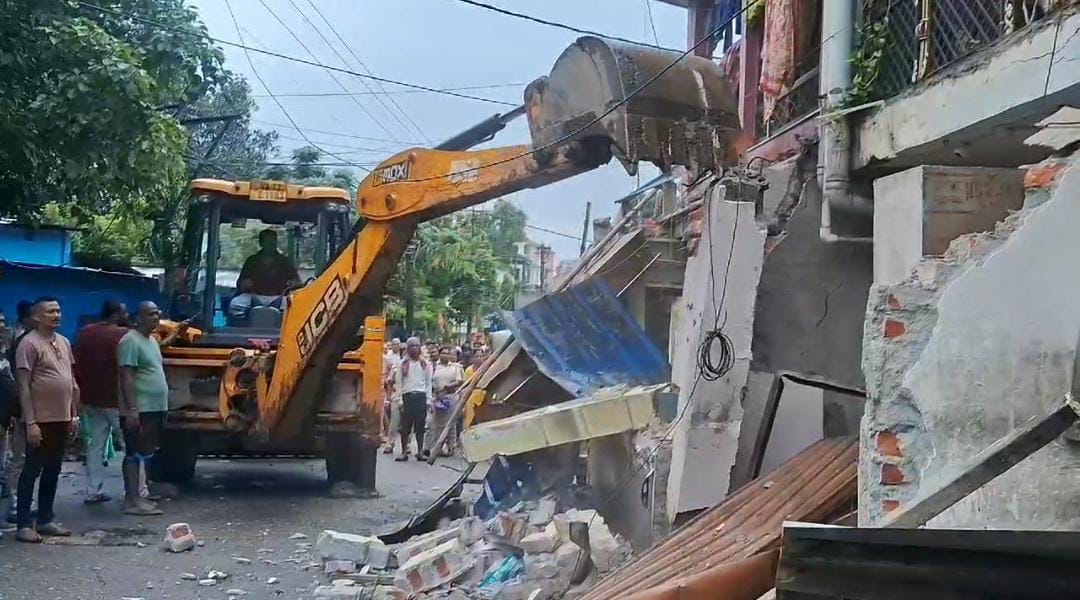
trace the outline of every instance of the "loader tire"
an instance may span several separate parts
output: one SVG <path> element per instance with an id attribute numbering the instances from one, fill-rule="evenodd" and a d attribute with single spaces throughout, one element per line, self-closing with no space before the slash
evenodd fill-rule
<path id="1" fill-rule="evenodd" d="M 192 446 L 191 440 L 186 440 L 176 436 L 167 436 L 162 440 L 162 444 L 151 463 L 150 477 L 151 481 L 165 482 L 180 485 L 189 483 L 194 478 L 198 456 L 197 452 Z"/>
<path id="2" fill-rule="evenodd" d="M 349 482 L 361 489 L 374 491 L 375 485 L 375 461 L 377 457 L 377 448 L 366 441 L 361 434 L 352 432 L 329 433 L 326 440 L 325 462 L 328 480 L 332 485 L 341 482 Z"/>

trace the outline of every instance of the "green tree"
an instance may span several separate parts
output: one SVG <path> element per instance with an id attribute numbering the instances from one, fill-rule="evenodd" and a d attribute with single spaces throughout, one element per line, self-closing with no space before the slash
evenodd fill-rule
<path id="1" fill-rule="evenodd" d="M 193 9 L 186 8 L 181 0 L 112 0 L 110 7 L 168 25 L 172 31 L 104 11 L 89 10 L 68 1 L 0 0 L 0 115 L 0 212 L 32 221 L 41 218 L 41 209 L 48 201 L 79 206 L 71 213 L 76 219 L 109 212 L 116 203 L 147 197 L 173 188 L 184 173 L 183 157 L 187 136 L 182 126 L 161 107 L 191 102 L 215 82 L 223 55 L 204 38 L 205 31 Z"/>

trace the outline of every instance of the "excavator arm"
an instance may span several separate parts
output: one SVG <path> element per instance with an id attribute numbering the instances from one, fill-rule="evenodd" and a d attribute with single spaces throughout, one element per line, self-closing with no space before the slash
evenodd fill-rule
<path id="1" fill-rule="evenodd" d="M 309 432 L 330 375 L 354 340 L 360 323 L 381 311 L 383 290 L 419 223 L 523 189 L 538 187 L 588 171 L 609 161 L 611 154 L 605 145 L 574 142 L 548 152 L 531 153 L 528 145 L 473 151 L 408 150 L 384 162 L 363 181 L 358 191 L 358 204 L 365 223 L 358 236 L 350 241 L 318 278 L 290 296 L 276 353 L 266 355 L 257 371 L 258 429 L 276 438 L 287 439 Z M 361 351 L 364 362 L 363 421 L 379 423 L 381 350 L 377 354 Z"/>
<path id="2" fill-rule="evenodd" d="M 364 225 L 317 279 L 290 295 L 276 351 L 236 357 L 234 367 L 253 372 L 257 414 L 242 424 L 281 441 L 310 433 L 329 377 L 366 319 L 361 413 L 364 431 L 376 444 L 381 416 L 381 355 L 383 290 L 419 223 L 527 188 L 540 187 L 594 169 L 616 157 L 631 174 L 643 160 L 665 168 L 680 164 L 700 172 L 735 163 L 740 143 L 737 101 L 719 67 L 706 59 L 583 37 L 561 53 L 549 76 L 539 78 L 525 89 L 524 107 L 534 145 L 478 150 L 461 149 L 491 136 L 506 123 L 499 115 L 436 149 L 414 149 L 397 154 L 372 171 L 359 186 L 357 206 Z M 229 422 L 230 399 L 222 398 L 222 416 Z"/>

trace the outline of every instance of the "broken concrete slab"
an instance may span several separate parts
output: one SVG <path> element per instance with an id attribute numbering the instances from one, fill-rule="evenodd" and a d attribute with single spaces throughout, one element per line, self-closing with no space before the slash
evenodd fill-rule
<path id="1" fill-rule="evenodd" d="M 436 588 L 454 581 L 474 565 L 474 560 L 457 538 L 412 557 L 399 568 L 395 580 L 395 585 L 409 594 L 415 594 Z"/>
<path id="2" fill-rule="evenodd" d="M 638 387 L 614 386 L 601 389 L 592 396 L 541 408 L 503 419 L 473 426 L 462 433 L 462 447 L 466 458 L 472 462 L 487 460 L 497 455 L 514 455 L 553 446 L 644 428 L 657 421 L 653 405 L 656 394 L 669 388 L 669 383 Z"/>
<path id="3" fill-rule="evenodd" d="M 527 535 L 522 538 L 519 544 L 524 551 L 528 554 L 540 554 L 553 552 L 560 542 L 559 532 L 553 523 L 549 523 L 544 529 Z"/>
<path id="4" fill-rule="evenodd" d="M 377 538 L 329 530 L 325 530 L 318 537 L 315 548 L 319 556 L 325 560 L 348 560 L 358 564 L 366 564 L 372 558 L 379 562 L 385 567 L 389 551 L 383 542 Z"/>
<path id="5" fill-rule="evenodd" d="M 355 562 L 350 560 L 327 560 L 324 564 L 324 573 L 331 574 L 348 574 L 355 573 L 357 569 L 357 566 Z"/>
<path id="6" fill-rule="evenodd" d="M 196 546 L 197 541 L 190 526 L 186 523 L 175 523 L 168 526 L 164 540 L 164 544 L 167 550 L 176 553 L 190 550 Z"/>

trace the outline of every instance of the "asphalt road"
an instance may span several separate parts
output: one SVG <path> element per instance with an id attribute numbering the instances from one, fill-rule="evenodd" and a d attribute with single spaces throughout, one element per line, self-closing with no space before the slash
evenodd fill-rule
<path id="1" fill-rule="evenodd" d="M 82 464 L 65 463 L 57 503 L 58 520 L 79 534 L 98 529 L 110 533 L 103 545 L 85 546 L 18 544 L 9 530 L 0 539 L 0 600 L 227 599 L 230 588 L 244 590 L 243 600 L 310 598 L 314 585 L 327 581 L 320 569 L 309 565 L 315 558 L 309 547 L 323 528 L 365 534 L 383 532 L 426 507 L 457 477 L 460 465 L 454 458 L 431 467 L 418 462 L 396 463 L 380 453 L 377 475 L 380 497 L 372 499 L 330 499 L 321 461 L 293 459 L 243 460 L 200 460 L 196 480 L 176 498 L 163 502 L 164 517 L 132 517 L 121 514 L 118 501 L 90 506 L 82 504 L 84 480 Z M 204 545 L 177 555 L 161 549 L 165 528 L 173 522 L 187 522 Z M 202 576 L 209 568 L 228 573 L 229 578 L 210 588 L 180 578 L 182 572 Z M 112 465 L 106 492 L 117 499 L 122 493 L 118 464 Z M 304 534 L 306 539 L 289 539 L 295 533 Z"/>

